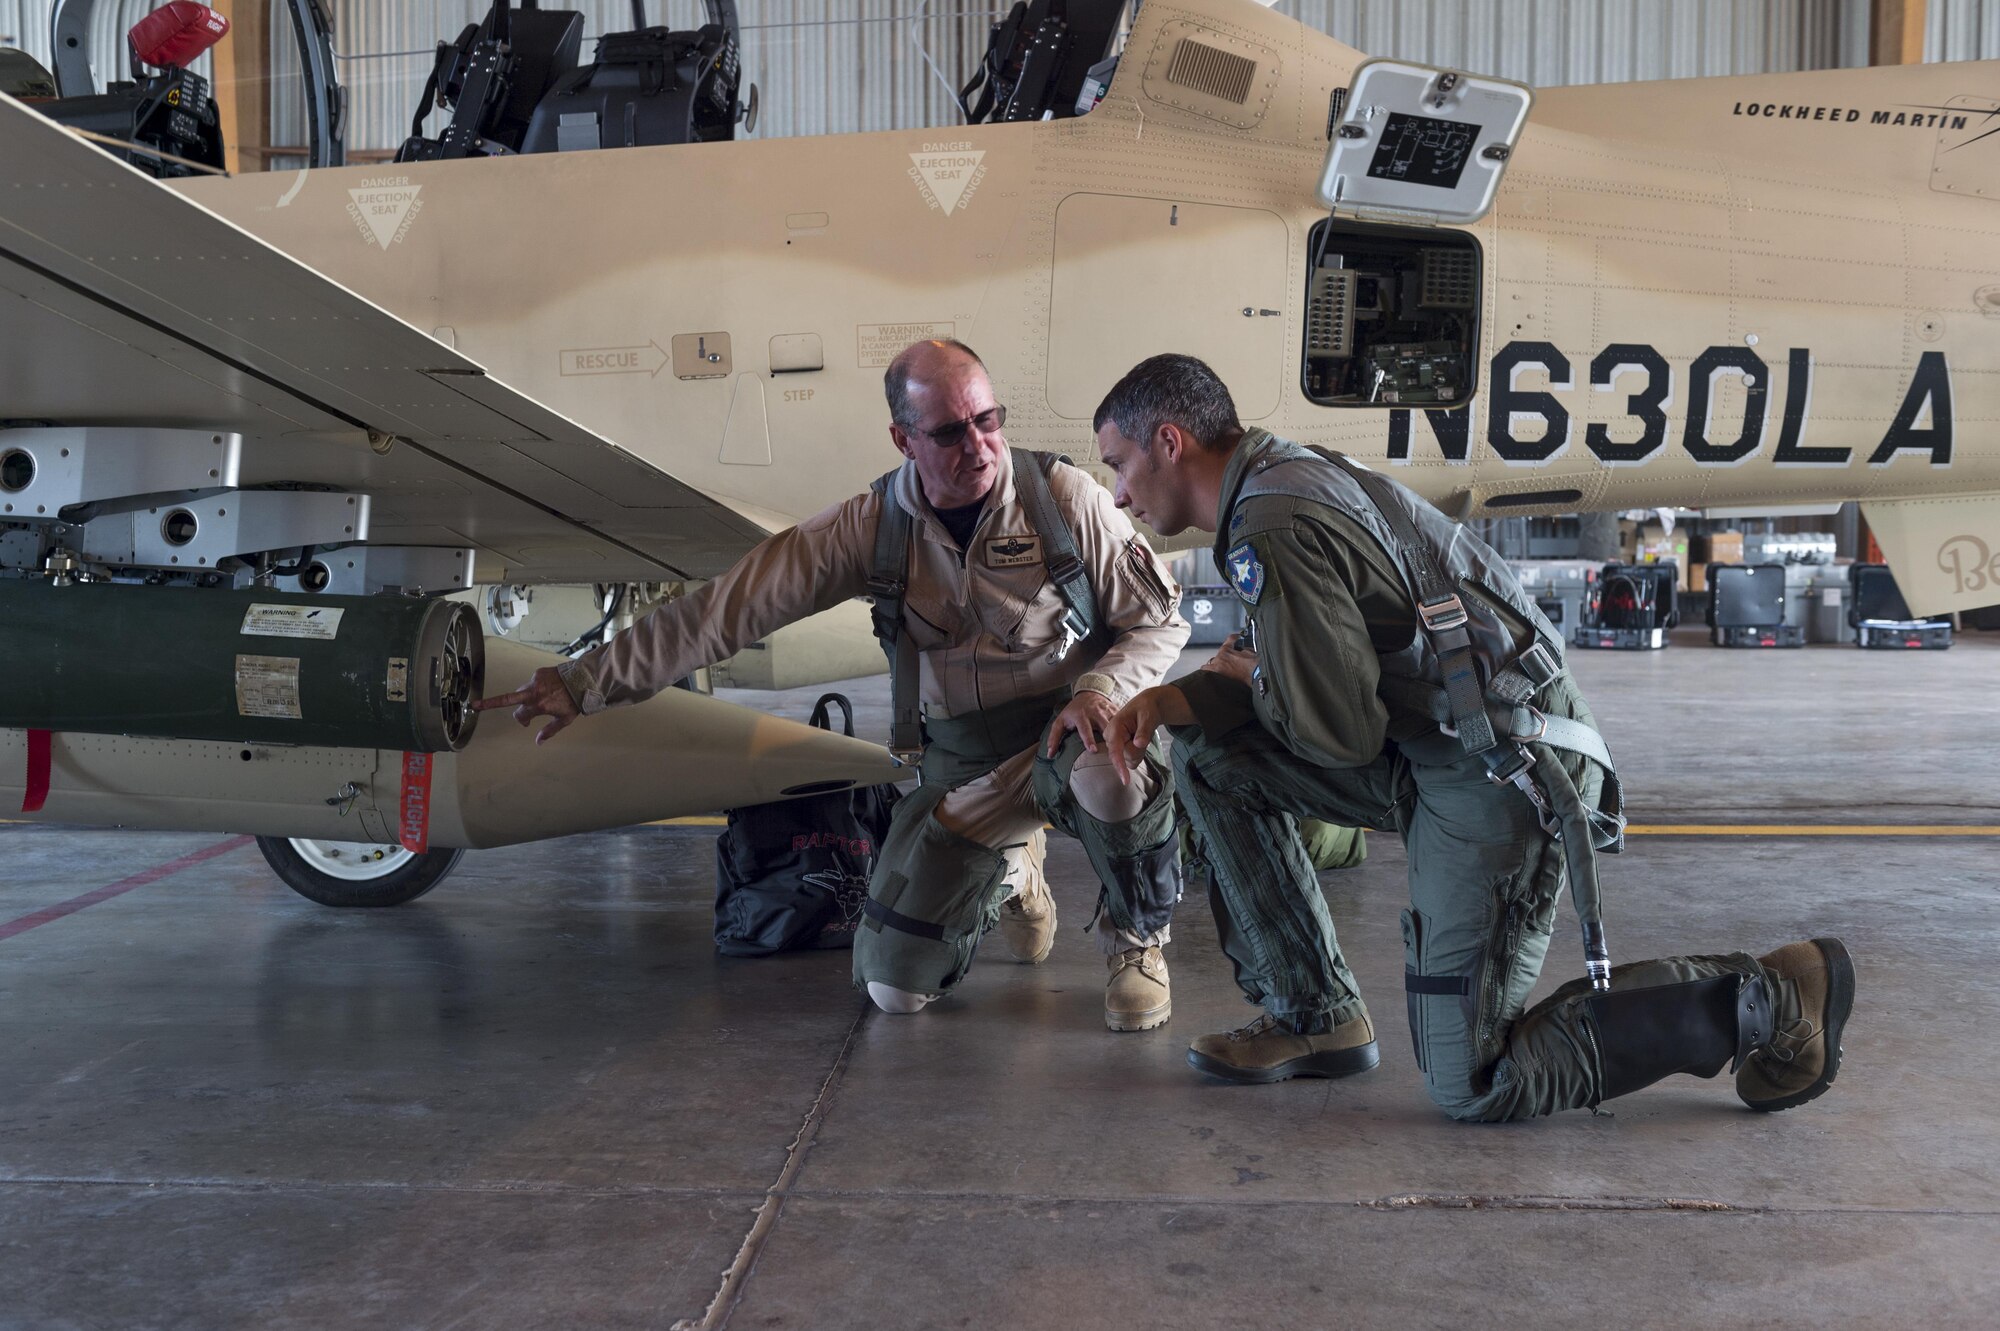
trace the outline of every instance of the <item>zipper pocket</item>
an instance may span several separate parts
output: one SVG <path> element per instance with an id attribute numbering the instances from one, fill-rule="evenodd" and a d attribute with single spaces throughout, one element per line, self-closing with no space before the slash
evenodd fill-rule
<path id="1" fill-rule="evenodd" d="M 1487 955 L 1478 1036 L 1479 1048 L 1484 1052 L 1497 1037 L 1497 1028 L 1506 999 L 1506 994 L 1520 940 L 1523 911 L 1519 903 L 1509 903 L 1501 922 L 1494 946 Z"/>

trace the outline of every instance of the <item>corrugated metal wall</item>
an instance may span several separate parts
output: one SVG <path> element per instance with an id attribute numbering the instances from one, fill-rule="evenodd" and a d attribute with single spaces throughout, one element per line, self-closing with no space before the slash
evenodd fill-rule
<path id="1" fill-rule="evenodd" d="M 959 119 L 946 84 L 925 62 L 917 41 L 954 85 L 964 81 L 984 51 L 987 31 L 1002 6 L 970 0 L 738 0 L 746 78 L 760 87 L 759 137 L 837 133 L 955 123 Z M 343 81 L 350 87 L 349 150 L 391 150 L 406 136 L 439 40 L 455 40 L 462 28 L 485 14 L 488 0 L 438 0 L 434 3 L 383 4 L 381 0 L 335 0 L 332 6 Z M 586 15 L 585 60 L 597 35 L 632 27 L 630 0 L 571 0 L 567 6 Z M 685 29 L 698 24 L 704 10 L 691 0 L 649 1 L 647 19 Z M 295 98 L 279 98 L 274 142 L 300 142 L 302 113 Z"/>
<path id="2" fill-rule="evenodd" d="M 1564 0 L 1286 0 L 1274 7 L 1371 54 L 1454 66 L 1543 86 L 1789 71 L 1866 62 L 1865 30 L 1859 54 L 1843 50 L 1843 11 L 1850 7 L 1867 8 L 1863 0 L 1599 0 L 1587 4 Z"/>
<path id="3" fill-rule="evenodd" d="M 1866 63 L 1866 0 L 1599 0 L 1283 0 L 1276 8 L 1371 53 L 1459 65 L 1543 85 L 1714 75 Z M 1005 5 L 984 0 L 739 0 L 747 76 L 759 85 L 762 107 L 758 136 L 823 134 L 956 123 L 947 83 L 963 83 L 983 53 L 988 27 Z M 440 0 L 430 5 L 337 0 L 334 6 L 343 76 L 351 88 L 349 148 L 386 150 L 402 140 L 429 69 L 431 48 L 483 14 L 486 0 Z M 587 37 L 630 26 L 629 0 L 570 0 L 586 17 Z M 701 10 L 692 0 L 675 0 L 664 16 L 677 27 L 694 24 Z M 299 133 L 295 100 L 284 98 L 276 142 Z M 1849 10 L 1861 13 L 1861 25 L 1842 22 Z M 662 19 L 657 0 L 648 18 Z"/>
<path id="4" fill-rule="evenodd" d="M 1461 66 L 1545 86 L 1793 70 L 1867 63 L 1868 0 L 1283 0 L 1275 7 L 1370 53 Z M 956 123 L 947 83 L 960 84 L 975 66 L 1004 0 L 739 0 L 747 77 L 761 88 L 760 137 L 835 133 Z M 332 0 L 342 76 L 350 91 L 349 147 L 361 153 L 391 151 L 407 133 L 436 46 L 484 13 L 488 0 Z M 2000 0 L 1929 0 L 1927 54 L 1930 59 L 2000 58 Z M 272 23 L 274 144 L 302 142 L 303 121 L 289 17 L 278 5 Z M 123 31 L 158 0 L 101 0 L 93 23 L 100 78 L 124 74 Z M 50 0 L 0 0 L 0 32 L 47 63 Z M 568 0 L 586 16 L 587 37 L 631 27 L 630 0 Z M 693 0 L 648 0 L 648 20 L 685 28 L 698 22 L 703 8 Z"/>
<path id="5" fill-rule="evenodd" d="M 1931 0 L 1926 13 L 1925 59 L 1929 61 L 1989 59 L 2000 58 L 2000 0 Z"/>

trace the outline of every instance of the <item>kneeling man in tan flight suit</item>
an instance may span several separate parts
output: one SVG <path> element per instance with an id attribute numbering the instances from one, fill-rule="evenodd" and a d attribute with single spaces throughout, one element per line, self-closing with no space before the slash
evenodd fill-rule
<path id="1" fill-rule="evenodd" d="M 1080 839 L 1102 883 L 1096 934 L 1109 962 L 1105 1020 L 1112 1030 L 1146 1030 L 1166 1022 L 1172 1009 L 1163 946 L 1181 885 L 1171 783 L 1158 750 L 1135 765 L 1133 782 L 1123 785 L 1100 735 L 1119 707 L 1163 678 L 1189 636 L 1172 579 L 1104 489 L 1077 468 L 1009 446 L 984 363 L 963 343 L 922 341 L 900 353 L 885 375 L 892 439 L 906 462 L 870 489 L 762 542 L 728 572 L 576 660 L 539 670 L 522 690 L 478 703 L 481 710 L 511 705 L 523 726 L 547 715 L 540 740 L 605 707 L 641 701 L 697 669 L 724 659 L 783 625 L 866 593 L 875 599 L 876 631 L 891 656 L 895 719 L 892 749 L 922 755 L 920 789 L 899 803 L 876 866 L 854 950 L 854 979 L 885 1012 L 915 1012 L 962 980 L 981 934 L 997 921 L 1016 959 L 1038 964 L 1052 948 L 1056 913 L 1042 871 L 1045 820 Z"/>

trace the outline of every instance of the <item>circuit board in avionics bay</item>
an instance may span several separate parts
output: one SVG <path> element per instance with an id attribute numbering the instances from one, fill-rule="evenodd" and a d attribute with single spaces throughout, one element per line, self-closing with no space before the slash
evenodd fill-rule
<path id="1" fill-rule="evenodd" d="M 1323 222 L 1313 230 L 1302 385 L 1309 400 L 1326 405 L 1452 407 L 1468 401 L 1475 383 L 1481 259 L 1479 247 L 1469 235 L 1445 229 Z"/>

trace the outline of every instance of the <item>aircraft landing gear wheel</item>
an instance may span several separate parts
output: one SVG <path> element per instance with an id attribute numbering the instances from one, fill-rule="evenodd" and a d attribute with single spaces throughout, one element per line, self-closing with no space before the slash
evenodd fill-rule
<path id="1" fill-rule="evenodd" d="M 457 849 L 437 849 L 418 855 L 398 845 L 297 838 L 257 837 L 258 848 L 277 875 L 291 888 L 319 904 L 337 907 L 388 907 L 411 901 L 432 889 L 455 867 L 464 852 Z"/>

